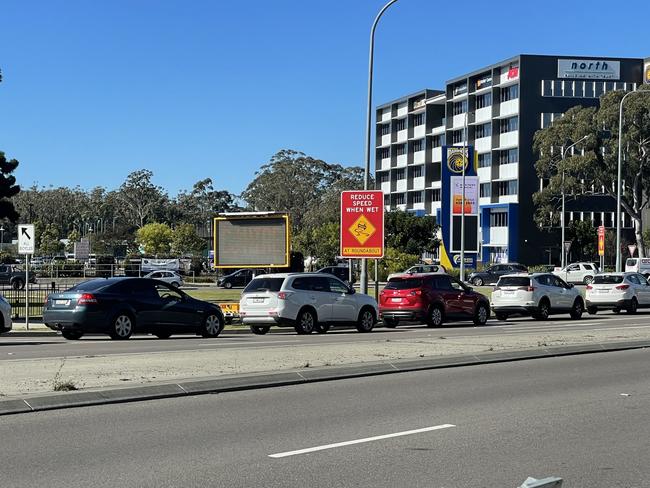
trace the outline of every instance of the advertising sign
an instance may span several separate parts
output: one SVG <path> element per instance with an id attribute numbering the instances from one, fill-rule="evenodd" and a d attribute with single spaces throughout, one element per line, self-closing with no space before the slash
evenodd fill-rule
<path id="1" fill-rule="evenodd" d="M 595 79 L 616 80 L 620 79 L 620 62 L 607 60 L 579 59 L 558 59 L 558 78 L 591 79 Z"/>
<path id="2" fill-rule="evenodd" d="M 384 253 L 384 201 L 383 190 L 360 190 L 358 191 L 342 191 L 341 196 L 340 237 L 340 256 L 347 258 L 382 258 Z"/>
<path id="3" fill-rule="evenodd" d="M 598 229 L 598 255 L 600 256 L 604 256 L 605 246 L 605 227 L 603 226 L 599 226 Z"/>
<path id="4" fill-rule="evenodd" d="M 464 197 L 465 211 L 464 210 L 465 215 L 478 215 L 479 211 L 478 201 L 479 193 L 479 178 L 476 176 L 465 176 L 465 193 Z M 451 176 L 452 208 L 452 215 L 462 215 L 463 195 L 463 180 L 462 176 Z"/>
<path id="5" fill-rule="evenodd" d="M 35 239 L 34 224 L 22 224 L 18 226 L 18 254 L 34 254 L 35 248 Z"/>
<path id="6" fill-rule="evenodd" d="M 645 84 L 650 84 L 650 58 L 646 58 L 644 61 L 644 75 L 643 79 Z"/>

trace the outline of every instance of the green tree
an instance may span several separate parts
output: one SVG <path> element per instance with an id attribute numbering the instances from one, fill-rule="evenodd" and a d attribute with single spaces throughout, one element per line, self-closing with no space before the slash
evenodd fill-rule
<path id="1" fill-rule="evenodd" d="M 148 220 L 154 216 L 160 209 L 159 208 L 165 201 L 167 197 L 162 188 L 152 183 L 153 172 L 149 170 L 143 169 L 130 173 L 125 181 L 120 187 L 117 193 L 117 198 L 120 203 L 120 210 L 124 219 L 130 224 L 142 228 Z"/>
<path id="2" fill-rule="evenodd" d="M 59 231 L 56 225 L 52 223 L 47 224 L 40 235 L 39 245 L 38 247 L 40 254 L 48 256 L 56 255 L 62 251 L 64 247 L 59 238 Z"/>
<path id="3" fill-rule="evenodd" d="M 595 260 L 597 251 L 597 231 L 592 221 L 572 221 L 568 227 L 568 236 L 572 241 L 570 251 L 574 260 L 586 261 Z"/>
<path id="4" fill-rule="evenodd" d="M 74 229 L 67 235 L 68 243 L 66 247 L 66 252 L 70 253 L 74 252 L 74 244 L 80 241 L 81 237 L 80 233 L 75 229 Z"/>
<path id="5" fill-rule="evenodd" d="M 435 237 L 438 229 L 433 216 L 417 216 L 412 213 L 398 210 L 385 213 L 385 231 L 386 247 L 391 248 L 407 254 L 420 255 L 424 252 L 431 252 L 439 246 L 439 240 Z"/>
<path id="6" fill-rule="evenodd" d="M 172 251 L 174 254 L 181 255 L 201 255 L 203 251 L 207 246 L 207 242 L 205 240 L 198 236 L 194 225 L 188 223 L 177 225 L 173 231 L 173 237 L 171 245 Z"/>
<path id="7" fill-rule="evenodd" d="M 161 255 L 168 254 L 170 251 L 173 235 L 171 228 L 167 224 L 159 223 L 148 223 L 136 231 L 136 243 L 143 248 L 145 254 Z"/>
<path id="8" fill-rule="evenodd" d="M 624 91 L 612 91 L 601 97 L 599 108 L 585 108 L 578 106 L 568 110 L 562 118 L 549 127 L 537 132 L 534 139 L 534 148 L 539 156 L 535 165 L 538 176 L 545 181 L 544 188 L 533 196 L 536 207 L 535 219 L 540 227 L 557 224 L 559 220 L 558 210 L 562 188 L 569 197 L 579 200 L 583 197 L 596 194 L 616 199 L 618 151 L 619 107 Z M 650 206 L 650 96 L 636 96 L 628 97 L 625 104 L 622 146 L 623 150 L 622 179 L 625 183 L 621 196 L 622 210 L 629 215 L 634 224 L 636 242 L 642 254 L 644 250 L 641 222 L 642 211 Z M 574 141 L 578 141 L 585 136 L 589 137 L 562 161 L 561 156 L 561 147 L 566 147 Z M 613 137 L 606 138 L 603 129 L 609 130 Z M 649 90 L 650 86 L 643 86 L 638 90 Z M 564 184 L 561 178 L 564 170 Z"/>
<path id="9" fill-rule="evenodd" d="M 17 195 L 20 191 L 20 187 L 16 184 L 16 178 L 12 174 L 14 170 L 18 167 L 19 163 L 16 159 L 7 160 L 4 152 L 0 151 L 0 219 L 7 219 L 14 223 L 18 220 L 19 216 L 11 199 Z"/>
<path id="10" fill-rule="evenodd" d="M 295 238 L 295 249 L 301 252 L 306 256 L 310 256 L 317 260 L 318 267 L 322 267 L 336 262 L 336 258 L 339 254 L 339 222 L 328 222 L 314 228 L 305 228 Z"/>
<path id="11" fill-rule="evenodd" d="M 384 257 L 379 262 L 379 269 L 382 278 L 385 278 L 388 274 L 401 272 L 418 263 L 419 261 L 419 256 L 415 254 L 406 253 L 391 247 L 386 247 Z"/>

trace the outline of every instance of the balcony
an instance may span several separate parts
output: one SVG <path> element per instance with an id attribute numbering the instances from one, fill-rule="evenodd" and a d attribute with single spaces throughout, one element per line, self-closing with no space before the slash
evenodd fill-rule
<path id="1" fill-rule="evenodd" d="M 485 243 L 495 246 L 508 246 L 508 227 L 490 227 L 489 236 L 489 242 Z"/>
<path id="2" fill-rule="evenodd" d="M 425 125 L 419 125 L 420 126 L 416 126 L 414 129 L 413 137 L 417 139 L 418 138 L 423 138 L 425 135 Z"/>
<path id="3" fill-rule="evenodd" d="M 380 188 L 384 193 L 385 194 L 389 194 L 391 190 L 391 185 L 390 181 L 386 181 L 381 183 L 381 188 Z"/>
<path id="4" fill-rule="evenodd" d="M 407 139 L 407 130 L 405 129 L 397 132 L 397 137 L 396 142 L 405 142 Z"/>
<path id="5" fill-rule="evenodd" d="M 405 179 L 401 179 L 396 181 L 396 192 L 403 192 L 407 191 L 407 180 Z"/>
<path id="6" fill-rule="evenodd" d="M 489 152 L 491 151 L 492 141 L 492 136 L 489 136 L 485 137 L 479 138 L 475 140 L 475 151 L 478 153 L 484 153 Z"/>
<path id="7" fill-rule="evenodd" d="M 397 117 L 401 117 L 407 115 L 408 111 L 408 106 L 406 102 L 404 102 L 398 106 L 397 113 Z"/>
<path id="8" fill-rule="evenodd" d="M 514 131 L 505 133 L 499 135 L 499 148 L 512 148 L 518 146 L 518 131 Z"/>
<path id="9" fill-rule="evenodd" d="M 413 158 L 413 163 L 416 164 L 421 164 L 425 162 L 425 152 L 426 151 L 422 150 L 414 153 Z"/>
<path id="10" fill-rule="evenodd" d="M 376 169 L 381 170 L 385 170 L 390 169 L 391 165 L 391 159 L 389 158 L 379 159 L 379 168 Z"/>
<path id="11" fill-rule="evenodd" d="M 490 121 L 492 117 L 492 106 L 487 106 L 489 107 L 484 107 L 476 110 L 475 113 L 475 122 L 477 123 Z"/>
<path id="12" fill-rule="evenodd" d="M 513 115 L 517 115 L 519 112 L 519 99 L 509 100 L 501 103 L 499 107 L 499 115 L 501 118 Z"/>
<path id="13" fill-rule="evenodd" d="M 498 202 L 501 203 L 517 203 L 518 201 L 518 196 L 516 195 L 505 195 L 498 197 Z"/>
<path id="14" fill-rule="evenodd" d="M 480 167 L 482 168 L 478 168 L 477 173 L 479 177 L 480 182 L 489 182 L 491 179 L 491 172 L 492 168 L 490 167 Z"/>
<path id="15" fill-rule="evenodd" d="M 390 145 L 391 141 L 391 135 L 389 134 L 385 135 L 382 135 L 381 138 L 380 143 L 381 141 L 381 146 L 386 146 Z"/>
<path id="16" fill-rule="evenodd" d="M 380 122 L 386 122 L 390 121 L 391 117 L 391 110 L 390 108 L 386 108 L 384 109 L 383 109 L 380 120 Z"/>
<path id="17" fill-rule="evenodd" d="M 519 175 L 518 172 L 518 163 L 511 163 L 507 164 L 503 164 L 499 166 L 499 179 L 517 179 Z"/>
<path id="18" fill-rule="evenodd" d="M 432 161 L 437 162 L 441 162 L 442 160 L 442 148 L 440 147 L 436 147 L 432 149 Z"/>
<path id="19" fill-rule="evenodd" d="M 397 166 L 406 166 L 407 164 L 407 156 L 408 155 L 405 154 L 397 156 Z"/>
<path id="20" fill-rule="evenodd" d="M 425 178 L 423 177 L 417 177 L 413 179 L 413 189 L 416 190 L 424 190 L 425 186 Z"/>
<path id="21" fill-rule="evenodd" d="M 465 126 L 466 116 L 465 112 L 464 114 L 454 115 L 452 119 L 452 128 L 457 129 L 457 128 L 461 128 Z"/>

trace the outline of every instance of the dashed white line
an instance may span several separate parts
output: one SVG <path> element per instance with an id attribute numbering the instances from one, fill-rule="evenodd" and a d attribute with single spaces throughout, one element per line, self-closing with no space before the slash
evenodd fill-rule
<path id="1" fill-rule="evenodd" d="M 365 438 L 318 446 L 304 449 L 271 454 L 267 457 L 276 458 L 281 458 L 308 453 L 330 449 L 363 443 L 371 442 L 384 439 L 410 435 L 455 427 L 453 424 L 444 424 L 435 426 L 412 430 Z"/>

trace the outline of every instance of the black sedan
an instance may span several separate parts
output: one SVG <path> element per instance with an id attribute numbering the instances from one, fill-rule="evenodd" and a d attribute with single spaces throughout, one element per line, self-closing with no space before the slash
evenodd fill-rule
<path id="1" fill-rule="evenodd" d="M 210 338 L 217 337 L 223 329 L 225 323 L 223 313 L 217 305 L 195 299 L 166 283 L 156 280 L 141 278 L 112 278 L 108 279 L 95 279 L 81 283 L 62 293 L 50 294 L 45 303 L 42 321 L 50 328 L 61 332 L 64 337 L 72 340 L 81 338 L 85 333 L 106 333 L 114 339 L 128 339 L 134 332 L 151 333 L 162 339 L 168 338 L 173 333 L 191 333 Z"/>
<path id="2" fill-rule="evenodd" d="M 496 264 L 489 267 L 483 271 L 477 271 L 470 274 L 467 281 L 475 286 L 490 285 L 496 284 L 501 276 L 506 274 L 521 273 L 527 273 L 528 269 L 526 266 L 518 263 L 507 263 L 505 264 Z"/>

